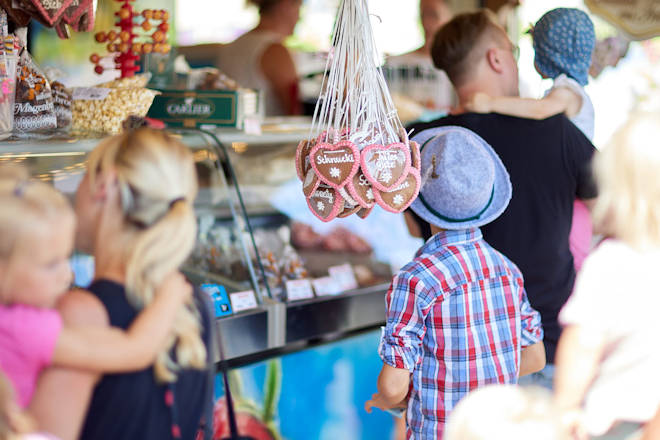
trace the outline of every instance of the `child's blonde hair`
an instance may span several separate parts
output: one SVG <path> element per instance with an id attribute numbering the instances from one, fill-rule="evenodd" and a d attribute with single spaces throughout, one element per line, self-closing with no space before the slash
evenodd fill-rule
<path id="1" fill-rule="evenodd" d="M 445 440 L 524 440 L 528 439 L 543 440 L 568 440 L 568 436 L 561 427 L 559 416 L 553 404 L 550 391 L 537 387 L 522 388 L 516 385 L 490 385 L 472 392 L 465 397 L 455 408 L 449 417 L 445 433 Z"/>
<path id="2" fill-rule="evenodd" d="M 600 233 L 617 238 L 638 249 L 660 246 L 660 115 L 656 113 L 637 113 L 630 118 L 628 123 L 614 135 L 610 143 L 594 160 L 594 171 L 599 190 L 599 194 L 593 214 L 595 229 Z"/>
<path id="3" fill-rule="evenodd" d="M 179 268 L 193 248 L 196 238 L 196 220 L 193 209 L 193 204 L 197 191 L 197 178 L 192 154 L 186 146 L 166 133 L 144 128 L 104 140 L 89 155 L 88 169 L 91 185 L 99 174 L 112 170 L 117 174 L 124 217 L 124 234 L 128 245 L 125 256 L 126 266 L 126 286 L 128 297 L 136 307 L 141 308 L 153 301 L 155 289 L 168 273 Z M 156 376 L 160 381 L 173 381 L 176 377 L 175 371 L 181 367 L 204 368 L 206 364 L 206 349 L 201 336 L 198 310 L 185 306 L 178 313 L 175 319 L 173 335 L 167 346 L 159 355 L 154 367 Z M 176 363 L 170 356 L 170 350 L 176 345 Z"/>
<path id="4" fill-rule="evenodd" d="M 73 211 L 69 202 L 64 195 L 48 184 L 35 180 L 30 179 L 27 169 L 20 165 L 7 164 L 0 166 L 0 216 L 0 259 L 9 260 L 19 250 L 24 246 L 26 241 L 30 239 L 35 228 L 43 228 L 60 216 L 74 216 Z"/>

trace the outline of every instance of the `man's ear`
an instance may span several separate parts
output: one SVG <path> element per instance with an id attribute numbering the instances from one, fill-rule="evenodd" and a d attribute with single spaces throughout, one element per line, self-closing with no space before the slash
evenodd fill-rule
<path id="1" fill-rule="evenodd" d="M 98 173 L 96 176 L 95 183 L 92 189 L 94 199 L 100 201 L 105 200 L 108 196 L 109 192 L 115 190 L 118 186 L 117 173 L 113 170 L 107 170 L 102 173 Z"/>
<path id="2" fill-rule="evenodd" d="M 497 73 L 502 73 L 504 69 L 503 66 L 503 62 L 501 52 L 497 48 L 493 47 L 493 48 L 488 49 L 486 53 L 486 57 L 488 64 L 491 69 Z"/>

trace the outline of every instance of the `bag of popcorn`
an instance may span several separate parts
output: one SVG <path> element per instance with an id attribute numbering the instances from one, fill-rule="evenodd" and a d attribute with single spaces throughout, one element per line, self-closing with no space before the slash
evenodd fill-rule
<path id="1" fill-rule="evenodd" d="M 126 81 L 120 80 L 108 83 L 109 87 L 73 88 L 73 97 L 72 114 L 73 118 L 72 131 L 77 134 L 87 134 L 91 133 L 104 134 L 116 134 L 122 132 L 122 122 L 130 116 L 138 116 L 145 117 L 154 99 L 161 92 L 141 87 L 125 87 L 126 83 L 133 85 L 142 82 L 135 83 L 126 78 Z"/>

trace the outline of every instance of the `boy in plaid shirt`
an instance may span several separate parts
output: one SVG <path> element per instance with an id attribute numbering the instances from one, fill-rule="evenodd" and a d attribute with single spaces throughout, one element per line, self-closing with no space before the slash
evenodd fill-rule
<path id="1" fill-rule="evenodd" d="M 546 365 L 540 316 L 529 304 L 519 269 L 508 259 L 483 240 L 479 227 L 496 219 L 507 207 L 512 191 L 508 173 L 497 155 L 483 139 L 467 129 L 449 126 L 422 131 L 415 139 L 421 146 L 423 182 L 418 199 L 410 206 L 416 214 L 431 224 L 434 234 L 418 252 L 415 258 L 396 275 L 386 297 L 387 318 L 379 349 L 384 365 L 378 380 L 378 392 L 365 405 L 368 412 L 373 407 L 384 409 L 407 406 L 407 439 L 441 439 L 446 419 L 458 401 L 470 391 L 488 384 L 516 383 L 519 376 L 540 370 Z"/>

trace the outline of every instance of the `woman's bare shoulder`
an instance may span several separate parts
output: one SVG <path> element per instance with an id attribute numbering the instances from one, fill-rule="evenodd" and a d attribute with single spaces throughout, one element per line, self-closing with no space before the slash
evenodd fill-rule
<path id="1" fill-rule="evenodd" d="M 69 291 L 58 300 L 57 309 L 66 325 L 90 325 L 105 326 L 109 325 L 109 320 L 107 312 L 102 302 L 94 295 L 90 292 L 84 289 L 74 288 Z"/>

